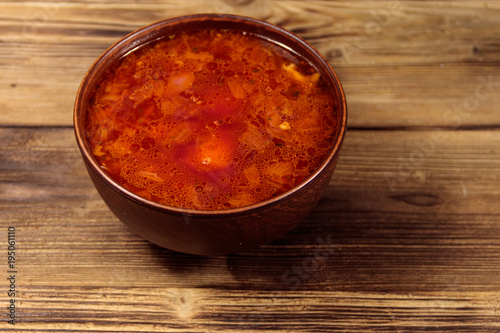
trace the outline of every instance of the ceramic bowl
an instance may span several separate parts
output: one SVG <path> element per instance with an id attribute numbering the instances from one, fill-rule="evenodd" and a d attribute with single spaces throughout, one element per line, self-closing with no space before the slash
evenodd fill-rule
<path id="1" fill-rule="evenodd" d="M 339 155 L 346 128 L 347 114 L 346 99 L 338 77 L 327 62 L 315 49 L 302 39 L 287 30 L 266 22 L 251 18 L 231 15 L 209 14 L 201 14 L 174 18 L 155 23 L 131 33 L 114 44 L 99 57 L 87 72 L 78 91 L 74 108 L 74 125 L 77 142 L 90 177 L 101 197 L 116 217 L 138 235 L 158 245 L 175 251 L 200 255 L 220 255 L 245 251 L 271 242 L 290 230 L 305 218 L 321 197 L 333 174 Z M 324 78 L 331 91 L 334 102 L 333 112 L 338 120 L 335 130 L 335 139 L 328 156 L 319 168 L 299 185 L 285 193 L 273 198 L 250 206 L 224 210 L 204 211 L 166 206 L 145 199 L 129 191 L 110 178 L 101 168 L 93 156 L 85 135 L 86 109 L 93 91 L 100 82 L 105 72 L 123 56 L 135 49 L 150 42 L 186 29 L 198 29 L 211 28 L 237 29 L 258 35 L 287 47 L 309 61 Z"/>

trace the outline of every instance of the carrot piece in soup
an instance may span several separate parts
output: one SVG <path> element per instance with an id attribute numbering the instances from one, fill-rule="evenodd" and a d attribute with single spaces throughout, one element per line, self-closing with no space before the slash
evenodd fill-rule
<path id="1" fill-rule="evenodd" d="M 239 80 L 233 78 L 227 80 L 230 90 L 232 94 L 235 98 L 240 99 L 246 98 L 247 94 L 247 93 L 242 84 Z"/>
<path id="2" fill-rule="evenodd" d="M 269 142 L 269 139 L 264 136 L 257 127 L 253 126 L 252 124 L 248 125 L 246 130 L 241 134 L 239 138 L 241 142 L 247 145 L 252 148 L 256 149 L 260 151 L 264 149 Z"/>
<path id="3" fill-rule="evenodd" d="M 290 183 L 293 178 L 293 174 L 294 168 L 292 161 L 281 161 L 283 162 L 278 162 L 270 164 L 268 168 L 268 173 L 270 180 L 280 184 L 285 184 Z"/>
<path id="4" fill-rule="evenodd" d="M 314 130 L 318 129 L 321 125 L 321 120 L 319 114 L 316 112 L 311 112 L 310 114 L 303 118 L 298 119 L 294 121 L 294 128 L 300 131 L 307 131 Z"/>
<path id="5" fill-rule="evenodd" d="M 256 165 L 254 164 L 244 170 L 244 174 L 248 182 L 250 188 L 254 188 L 258 186 L 260 183 L 260 173 Z"/>
<path id="6" fill-rule="evenodd" d="M 231 206 L 232 207 L 241 207 L 249 205 L 255 202 L 255 200 L 252 196 L 251 194 L 243 192 L 238 192 L 228 200 L 228 202 Z"/>

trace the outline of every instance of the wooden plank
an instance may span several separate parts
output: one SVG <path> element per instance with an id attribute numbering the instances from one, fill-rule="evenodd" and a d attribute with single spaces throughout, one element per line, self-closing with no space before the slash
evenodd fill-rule
<path id="1" fill-rule="evenodd" d="M 499 126 L 500 115 L 496 110 L 500 107 L 498 66 L 500 58 L 498 45 L 500 4 L 493 2 L 457 1 L 438 3 L 423 1 L 380 1 L 347 3 L 331 1 L 257 1 L 225 1 L 115 2 L 109 3 L 56 1 L 51 3 L 25 2 L 1 2 L 0 28 L 3 32 L 0 41 L 0 98 L 2 105 L 0 124 L 13 125 L 70 125 L 74 97 L 83 75 L 95 59 L 116 40 L 135 29 L 160 19 L 197 12 L 232 12 L 265 19 L 296 32 L 317 47 L 337 70 L 346 91 L 350 113 L 350 126 L 356 128 L 416 126 Z"/>
<path id="2" fill-rule="evenodd" d="M 26 314 L 25 321 L 18 326 L 27 331 L 44 329 L 53 332 L 246 332 L 270 331 L 275 332 L 362 332 L 385 332 L 427 330 L 431 331 L 494 332 L 500 328 L 496 317 L 499 299 L 492 295 L 481 295 L 482 299 L 478 299 L 477 294 L 463 293 L 454 293 L 444 296 L 439 294 L 422 296 L 411 295 L 332 292 L 284 292 L 277 295 L 267 292 L 243 291 L 239 292 L 201 288 L 194 289 L 149 287 L 119 289 L 113 288 L 63 288 L 43 287 L 30 289 L 26 294 L 21 315 Z M 227 297 L 231 297 L 231 304 L 227 303 Z"/>
<path id="3" fill-rule="evenodd" d="M 133 234 L 110 213 L 93 188 L 85 171 L 70 128 L 1 128 L 0 133 L 0 238 L 4 239 L 7 226 L 15 226 L 18 255 L 18 331 L 85 332 L 153 332 L 262 331 L 290 332 L 373 331 L 384 332 L 426 330 L 472 332 L 499 330 L 498 312 L 500 307 L 500 212 L 499 207 L 500 131 L 350 131 L 346 138 L 342 156 L 329 188 L 317 207 L 306 220 L 289 234 L 267 246 L 241 254 L 207 258 L 176 253 L 155 246 Z M 387 182 L 396 176 L 396 183 Z M 409 163 L 408 170 L 400 166 Z"/>
<path id="4" fill-rule="evenodd" d="M 500 134 L 496 131 L 431 131 L 413 132 L 351 131 L 346 138 L 339 165 L 329 187 L 322 200 L 311 216 L 316 218 L 317 228 L 327 227 L 337 215 L 347 224 L 350 216 L 360 217 L 365 214 L 389 224 L 391 228 L 405 228 L 397 225 L 407 218 L 427 226 L 423 230 L 429 230 L 433 227 L 426 224 L 426 218 L 439 214 L 445 223 L 461 222 L 468 226 L 461 233 L 473 226 L 467 224 L 468 218 L 478 216 L 492 228 L 498 227 L 493 222 L 500 210 L 495 203 L 500 194 L 498 174 L 500 167 Z M 115 219 L 101 202 L 88 178 L 74 141 L 72 129 L 57 128 L 11 129 L 5 128 L 0 130 L 0 159 L 1 203 L 4 222 L 23 223 L 27 217 L 31 218 L 30 226 L 40 229 L 46 218 L 88 220 L 81 228 L 91 227 L 89 223 L 107 221 L 113 226 Z M 467 242 L 466 234 L 457 234 L 457 245 Z M 68 244 L 82 236 L 71 232 L 64 237 L 70 237 Z M 483 229 L 485 238 L 496 236 L 487 229 Z M 390 242 L 397 243 L 397 237 Z M 41 209 L 45 214 L 37 214 Z"/>

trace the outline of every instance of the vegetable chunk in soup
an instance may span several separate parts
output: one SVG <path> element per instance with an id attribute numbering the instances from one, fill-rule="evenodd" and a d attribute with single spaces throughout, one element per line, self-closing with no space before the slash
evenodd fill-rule
<path id="1" fill-rule="evenodd" d="M 254 35 L 236 31 L 215 29 L 189 31 L 173 35 L 147 45 L 123 57 L 117 65 L 109 71 L 93 94 L 87 113 L 86 125 L 87 137 L 94 156 L 103 169 L 116 181 L 132 192 L 145 198 L 165 205 L 202 210 L 220 210 L 251 205 L 281 194 L 296 186 L 319 167 L 328 154 L 333 141 L 335 122 L 332 101 L 322 77 L 308 62 L 280 46 Z"/>

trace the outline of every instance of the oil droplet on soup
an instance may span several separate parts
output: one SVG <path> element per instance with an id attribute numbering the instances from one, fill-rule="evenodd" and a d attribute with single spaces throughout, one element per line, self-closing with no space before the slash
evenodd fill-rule
<path id="1" fill-rule="evenodd" d="M 333 104 L 326 85 L 319 73 L 305 60 L 279 46 L 257 36 L 236 31 L 214 30 L 186 31 L 145 46 L 126 56 L 105 76 L 93 95 L 87 111 L 86 127 L 88 140 L 95 158 L 109 175 L 127 189 L 145 198 L 165 205 L 203 210 L 226 209 L 251 205 L 281 194 L 295 187 L 320 166 L 332 145 L 336 120 L 333 116 Z"/>

